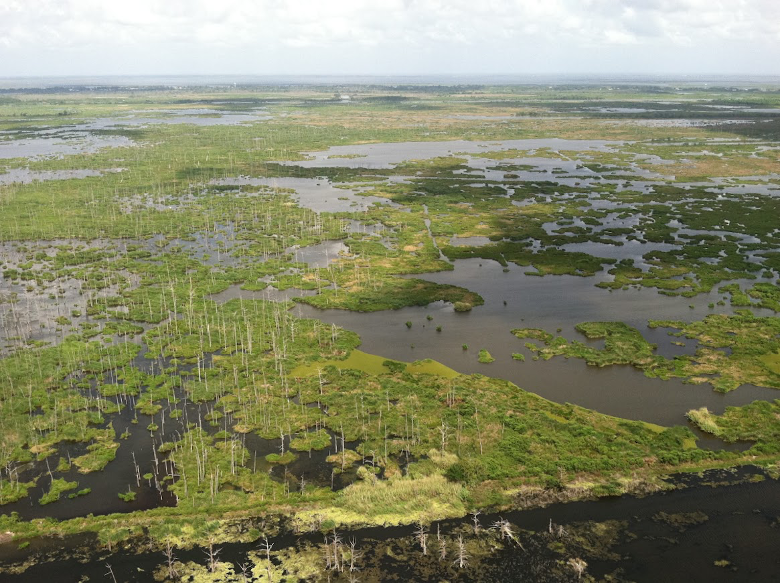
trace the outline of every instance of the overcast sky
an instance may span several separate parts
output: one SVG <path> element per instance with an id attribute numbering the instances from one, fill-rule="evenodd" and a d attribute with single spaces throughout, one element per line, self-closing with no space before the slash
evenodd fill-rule
<path id="1" fill-rule="evenodd" d="M 377 74 L 586 74 L 780 74 L 780 0 L 109 0 L 0 0 L 0 76 L 179 74 Z"/>

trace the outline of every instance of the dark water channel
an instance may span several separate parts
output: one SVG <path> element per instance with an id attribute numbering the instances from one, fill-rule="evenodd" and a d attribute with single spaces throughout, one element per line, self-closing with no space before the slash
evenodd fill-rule
<path id="1" fill-rule="evenodd" d="M 463 569 L 454 569 L 452 563 L 422 556 L 414 537 L 414 527 L 380 527 L 341 532 L 344 541 L 355 540 L 363 555 L 357 574 L 330 572 L 329 580 L 346 581 L 356 576 L 359 581 L 503 581 L 508 582 L 573 580 L 572 574 L 554 569 L 561 556 L 551 553 L 550 546 L 559 545 L 587 561 L 587 574 L 596 580 L 655 582 L 678 581 L 705 582 L 738 581 L 778 581 L 780 577 L 780 556 L 777 551 L 780 510 L 780 482 L 764 477 L 758 469 L 745 468 L 739 471 L 710 471 L 702 477 L 680 476 L 675 480 L 688 487 L 640 498 L 625 496 L 480 515 L 481 532 L 501 518 L 510 521 L 524 549 L 512 545 L 493 551 Z M 9 565 L 34 557 L 33 565 L 12 579 L 22 582 L 68 581 L 110 581 L 109 565 L 118 581 L 151 581 L 153 572 L 166 561 L 161 551 L 150 551 L 142 541 L 110 554 L 86 535 L 59 540 L 33 540 L 28 548 L 19 551 L 15 545 L 0 545 L 0 562 Z M 322 544 L 323 534 L 284 531 L 270 538 L 274 551 Z M 448 520 L 430 526 L 432 547 L 435 543 L 437 528 L 444 538 L 474 538 L 470 517 L 460 520 Z M 220 545 L 220 559 L 238 565 L 249 561 L 248 553 L 258 551 L 260 543 Z M 598 523 L 607 543 L 589 550 L 576 547 L 576 536 Z M 205 563 L 205 549 L 195 548 L 175 552 L 179 561 Z M 565 533 L 556 537 L 548 533 L 550 527 L 563 526 Z M 674 520 L 695 515 L 696 520 L 686 524 Z"/>

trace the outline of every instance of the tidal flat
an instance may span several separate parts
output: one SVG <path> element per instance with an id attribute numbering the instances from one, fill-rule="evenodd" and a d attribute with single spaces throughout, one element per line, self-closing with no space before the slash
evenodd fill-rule
<path id="1" fill-rule="evenodd" d="M 622 86 L 592 86 L 343 86 L 350 100 L 334 97 L 334 87 L 317 85 L 114 89 L 96 97 L 86 90 L 0 94 L 0 571 L 6 581 L 106 579 L 149 581 L 624 580 L 777 581 L 780 567 L 768 549 L 778 541 L 780 453 L 780 87 Z"/>

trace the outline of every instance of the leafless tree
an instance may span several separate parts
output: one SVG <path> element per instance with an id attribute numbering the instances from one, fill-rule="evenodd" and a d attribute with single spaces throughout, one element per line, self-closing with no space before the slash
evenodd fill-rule
<path id="1" fill-rule="evenodd" d="M 163 553 L 166 557 L 168 572 L 168 578 L 171 580 L 177 580 L 179 576 L 175 568 L 175 563 L 177 559 L 174 554 L 172 544 L 170 539 L 166 539 L 166 547 Z"/>
<path id="2" fill-rule="evenodd" d="M 414 533 L 416 538 L 420 544 L 422 549 L 423 555 L 427 555 L 427 544 L 428 534 L 426 530 L 424 525 L 420 522 L 417 528 Z"/>
<path id="3" fill-rule="evenodd" d="M 517 539 L 513 531 L 511 523 L 509 521 L 502 518 L 500 518 L 492 524 L 491 529 L 497 531 L 499 535 L 502 540 L 508 540 L 512 541 L 517 542 Z"/>
<path id="4" fill-rule="evenodd" d="M 457 564 L 459 568 L 463 568 L 467 565 L 469 557 L 466 550 L 466 546 L 462 535 L 459 535 L 457 545 L 456 559 L 453 562 L 453 564 Z"/>
<path id="5" fill-rule="evenodd" d="M 570 558 L 568 561 L 568 565 L 573 569 L 577 576 L 578 581 L 581 580 L 583 574 L 587 568 L 587 563 L 580 558 Z"/>
<path id="6" fill-rule="evenodd" d="M 325 566 L 327 570 L 331 570 L 332 566 L 331 551 L 329 539 L 326 534 L 324 537 L 324 552 Z"/>
<path id="7" fill-rule="evenodd" d="M 250 577 L 251 570 L 250 569 L 250 565 L 247 563 L 238 564 L 239 569 L 241 573 L 243 583 L 244 582 L 248 582 Z"/>
<path id="8" fill-rule="evenodd" d="M 208 561 L 208 571 L 212 573 L 216 572 L 219 561 L 219 553 L 221 552 L 221 548 L 214 548 L 214 543 L 213 538 L 210 538 L 208 552 L 207 550 L 206 554 Z"/>
<path id="9" fill-rule="evenodd" d="M 474 533 L 475 535 L 478 534 L 481 527 L 478 517 L 481 513 L 480 511 L 475 511 L 471 513 L 473 525 Z"/>
<path id="10" fill-rule="evenodd" d="M 446 539 L 440 539 L 439 542 L 439 557 L 440 561 L 445 561 L 447 557 L 447 543 Z"/>
<path id="11" fill-rule="evenodd" d="M 272 565 L 271 558 L 270 554 L 274 544 L 269 542 L 267 536 L 264 536 L 264 541 L 261 546 L 260 551 L 265 551 L 266 557 L 266 569 L 269 583 L 273 581 L 272 576 Z"/>
<path id="12" fill-rule="evenodd" d="M 341 562 L 342 550 L 341 551 L 342 544 L 342 540 L 334 528 L 332 539 L 332 557 L 333 555 L 332 569 L 335 569 L 339 571 L 343 571 L 343 562 Z"/>
<path id="13" fill-rule="evenodd" d="M 359 569 L 357 566 L 357 562 L 359 561 L 363 554 L 357 550 L 357 543 L 354 538 L 349 541 L 350 560 L 349 571 L 353 572 Z"/>
<path id="14" fill-rule="evenodd" d="M 560 539 L 567 535 L 567 532 L 563 526 L 553 523 L 550 518 L 548 529 L 549 534 Z"/>

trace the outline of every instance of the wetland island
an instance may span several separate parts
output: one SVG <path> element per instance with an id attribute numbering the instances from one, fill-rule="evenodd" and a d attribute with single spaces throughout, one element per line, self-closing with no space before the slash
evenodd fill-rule
<path id="1" fill-rule="evenodd" d="M 0 579 L 7 581 L 778 581 L 780 572 L 780 85 L 752 82 L 592 82 L 519 85 L 305 83 L 79 84 L 0 89 Z"/>

